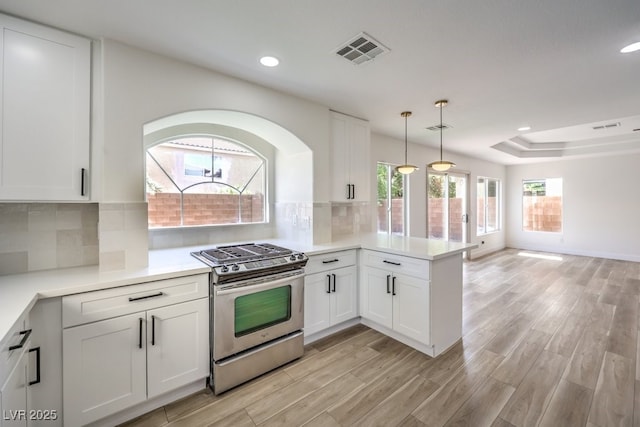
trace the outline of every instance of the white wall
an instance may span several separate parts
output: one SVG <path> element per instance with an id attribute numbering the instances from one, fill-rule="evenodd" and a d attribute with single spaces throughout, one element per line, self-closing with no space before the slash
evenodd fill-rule
<path id="1" fill-rule="evenodd" d="M 507 166 L 508 184 L 506 188 L 507 212 L 507 246 L 526 249 L 627 260 L 640 261 L 640 192 L 636 186 L 640 183 L 640 154 L 556 161 L 538 164 Z M 559 233 L 522 232 L 522 179 L 553 178 L 563 178 L 563 231 Z"/>
<path id="2" fill-rule="evenodd" d="M 307 201 L 318 200 L 328 200 L 330 188 L 326 181 L 316 176 L 329 168 L 329 111 L 327 107 L 317 104 L 251 83 L 109 40 L 102 40 L 102 67 L 103 85 L 99 89 L 104 99 L 102 115 L 97 121 L 104 127 L 102 168 L 104 173 L 101 187 L 95 193 L 101 195 L 101 201 L 144 201 L 144 163 L 142 142 L 143 124 L 179 112 L 197 110 L 228 110 L 245 112 L 274 122 L 298 137 L 313 151 L 313 181 L 307 181 L 314 186 L 306 195 Z"/>
<path id="3" fill-rule="evenodd" d="M 453 161 L 457 165 L 455 170 L 468 172 L 470 176 L 470 204 L 469 209 L 470 242 L 479 244 L 479 248 L 471 252 L 472 256 L 476 257 L 488 253 L 499 250 L 505 247 L 505 224 L 503 219 L 503 226 L 501 231 L 476 237 L 476 184 L 478 176 L 500 179 L 504 185 L 506 178 L 506 166 L 453 153 L 444 152 L 443 159 Z M 427 213 L 427 164 L 439 158 L 439 150 L 410 142 L 408 148 L 408 162 L 421 168 L 409 176 L 410 224 L 410 236 L 427 237 L 427 231 L 426 219 Z M 376 182 L 376 162 L 385 162 L 396 164 L 404 164 L 404 141 L 373 133 L 371 137 L 371 158 L 372 182 Z M 372 185 L 371 201 L 377 199 L 376 186 Z M 372 216 L 375 222 L 376 217 L 375 212 Z M 504 213 L 504 196 L 502 209 Z"/>

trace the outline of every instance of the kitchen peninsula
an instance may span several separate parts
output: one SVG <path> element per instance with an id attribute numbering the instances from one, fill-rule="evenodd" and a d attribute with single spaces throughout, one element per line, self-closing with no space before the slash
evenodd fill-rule
<path id="1" fill-rule="evenodd" d="M 461 338 L 462 318 L 462 254 L 476 245 L 415 238 L 371 234 L 352 239 L 319 245 L 307 245 L 291 241 L 272 239 L 268 242 L 306 253 L 309 257 L 305 281 L 305 342 L 308 343 L 360 322 L 435 358 Z M 71 410 L 63 392 L 61 376 L 47 375 L 68 365 L 62 352 L 62 333 L 75 328 L 61 316 L 61 301 L 97 292 L 133 293 L 146 292 L 183 279 L 196 284 L 209 270 L 189 253 L 203 247 L 185 247 L 150 251 L 148 268 L 103 272 L 97 266 L 64 269 L 0 276 L 0 345 L 8 363 L 13 365 L 15 359 L 7 349 L 25 340 L 25 347 L 43 347 L 42 378 L 47 378 L 48 383 L 39 385 L 47 390 L 48 400 L 31 403 L 38 406 Z M 105 422 L 121 422 L 205 387 L 206 372 L 200 378 L 155 397 L 150 394 L 133 404 L 101 413 Z M 346 316 L 331 322 L 331 309 L 350 306 Z M 350 294 L 344 299 L 341 289 L 343 276 L 351 280 Z M 320 284 L 318 296 L 332 298 L 325 312 L 322 299 L 313 295 L 315 284 Z M 0 363 L 0 380 L 4 380 L 13 373 Z M 28 342 L 20 332 L 33 329 L 32 339 Z M 326 280 L 333 284 L 333 292 L 327 292 Z M 200 288 L 194 288 L 194 295 L 201 297 Z M 196 306 L 198 299 L 184 303 Z M 342 276 L 342 271 L 348 271 L 350 275 Z M 50 338 L 41 342 L 43 334 Z M 71 412 L 64 418 L 73 419 Z M 155 379 L 147 377 L 146 381 L 150 383 Z M 330 320 L 324 323 L 325 314 Z M 31 354 L 20 350 L 21 355 Z M 203 356 L 209 353 L 203 348 Z M 186 286 L 176 282 L 176 286 Z"/>

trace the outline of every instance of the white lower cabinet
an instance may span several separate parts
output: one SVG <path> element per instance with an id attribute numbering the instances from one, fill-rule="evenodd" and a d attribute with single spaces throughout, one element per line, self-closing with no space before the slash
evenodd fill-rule
<path id="1" fill-rule="evenodd" d="M 74 426 L 83 425 L 142 402 L 146 399 L 146 364 L 145 313 L 141 312 L 63 330 L 63 351 L 64 355 L 63 372 L 64 415 L 65 425 Z"/>
<path id="2" fill-rule="evenodd" d="M 48 298 L 40 301 L 14 325 L 5 342 L 0 344 L 0 427 L 23 426 L 35 427 L 44 425 L 53 427 L 62 426 L 62 383 L 60 298 Z"/>
<path id="3" fill-rule="evenodd" d="M 358 316 L 358 287 L 355 249 L 310 257 L 306 268 L 307 274 L 305 278 L 305 314 L 304 331 L 306 337 L 322 331 Z"/>
<path id="4" fill-rule="evenodd" d="M 148 388 L 147 397 L 151 398 L 163 394 L 180 386 L 208 376 L 209 372 L 209 341 L 208 337 L 209 323 L 209 314 L 208 298 L 147 311 L 147 367 L 148 375 L 147 380 Z"/>
<path id="5" fill-rule="evenodd" d="M 369 319 L 381 325 L 425 344 L 429 344 L 429 281 L 368 266 L 362 266 L 362 283 L 361 314 L 363 318 Z"/>
<path id="6" fill-rule="evenodd" d="M 429 261 L 371 251 L 363 250 L 362 255 L 361 278 L 361 318 L 370 320 L 376 324 L 395 332 L 426 346 L 431 345 L 430 304 L 430 270 Z"/>
<path id="7" fill-rule="evenodd" d="M 395 280 L 395 287 L 392 285 L 395 294 L 392 293 L 393 303 L 393 329 L 398 332 L 406 336 L 414 339 L 420 342 L 426 343 L 430 343 L 429 304 L 429 282 L 422 279 L 396 274 L 391 281 Z"/>
<path id="8" fill-rule="evenodd" d="M 357 301 L 357 268 L 353 266 L 305 276 L 305 320 L 304 327 L 305 335 L 310 335 L 340 323 L 358 316 Z"/>
<path id="9" fill-rule="evenodd" d="M 189 287 L 179 281 L 195 280 L 205 287 L 194 284 L 195 289 L 206 289 L 207 274 L 193 279 L 174 279 L 127 287 L 131 290 L 119 292 L 113 289 L 88 293 L 84 304 L 80 302 L 84 294 L 67 297 L 72 300 L 62 305 L 68 310 L 107 299 L 119 302 L 128 295 L 136 295 L 129 298 L 131 311 L 144 306 L 145 310 L 63 329 L 63 394 L 65 426 L 80 426 L 96 421 L 160 395 L 207 377 L 209 373 L 209 297 L 202 297 L 189 301 L 163 306 L 163 302 L 177 298 Z M 144 286 L 147 295 L 140 295 L 139 286 Z M 153 308 L 152 301 L 156 301 L 157 308 Z"/>
<path id="10" fill-rule="evenodd" d="M 25 348 L 18 357 L 13 369 L 0 387 L 0 412 L 2 416 L 0 420 L 0 426 L 7 427 L 27 426 L 28 407 L 27 404 L 27 367 L 28 353 Z"/>

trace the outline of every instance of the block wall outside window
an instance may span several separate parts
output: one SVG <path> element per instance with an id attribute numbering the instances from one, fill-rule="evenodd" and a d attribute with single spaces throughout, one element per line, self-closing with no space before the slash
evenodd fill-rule
<path id="1" fill-rule="evenodd" d="M 563 205 L 562 198 L 562 178 L 553 178 L 549 179 L 523 180 L 523 231 L 529 231 L 556 232 L 562 232 Z"/>
<path id="2" fill-rule="evenodd" d="M 149 228 L 258 223 L 262 223 L 268 220 L 266 212 L 266 161 L 261 155 L 240 143 L 211 136 L 179 136 L 154 145 L 147 150 L 146 172 Z"/>

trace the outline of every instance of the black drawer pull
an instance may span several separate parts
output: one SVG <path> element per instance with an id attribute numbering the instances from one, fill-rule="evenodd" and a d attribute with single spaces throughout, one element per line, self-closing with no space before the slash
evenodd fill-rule
<path id="1" fill-rule="evenodd" d="M 326 275 L 327 279 L 327 293 L 331 293 L 331 275 L 328 274 Z"/>
<path id="2" fill-rule="evenodd" d="M 41 362 L 40 351 L 40 347 L 36 347 L 29 350 L 29 352 L 36 352 L 36 379 L 33 381 L 29 381 L 29 386 L 37 384 L 41 382 Z"/>
<path id="3" fill-rule="evenodd" d="M 392 296 L 395 296 L 396 294 L 396 276 L 394 276 L 392 280 Z"/>
<path id="4" fill-rule="evenodd" d="M 390 281 L 391 275 L 387 275 L 386 286 L 386 291 L 388 295 L 390 292 Z"/>
<path id="5" fill-rule="evenodd" d="M 8 350 L 11 351 L 22 348 L 24 346 L 32 332 L 32 328 L 27 330 L 21 331 L 20 330 L 19 335 L 23 335 L 20 342 L 16 345 L 10 346 Z"/>
<path id="6" fill-rule="evenodd" d="M 333 279 L 333 285 L 332 292 L 336 293 L 336 274 L 333 274 L 331 275 Z"/>
<path id="7" fill-rule="evenodd" d="M 328 264 L 332 263 L 337 262 L 340 260 L 338 259 L 333 259 L 331 260 L 325 260 L 321 262 L 324 264 Z"/>
<path id="8" fill-rule="evenodd" d="M 386 260 L 383 260 L 384 263 L 393 265 L 397 266 L 401 266 L 401 263 L 397 262 L 390 261 Z"/>
<path id="9" fill-rule="evenodd" d="M 142 342 L 143 324 L 143 318 L 139 318 L 139 339 L 138 348 L 142 349 Z"/>
<path id="10" fill-rule="evenodd" d="M 157 292 L 159 293 L 144 296 L 138 297 L 130 297 L 128 298 L 129 302 L 137 301 L 162 296 L 165 294 L 162 292 Z"/>

